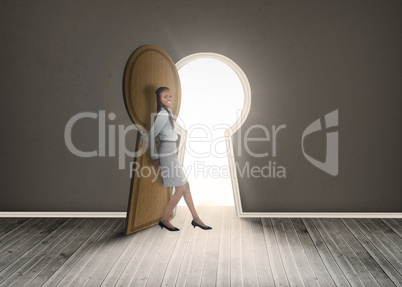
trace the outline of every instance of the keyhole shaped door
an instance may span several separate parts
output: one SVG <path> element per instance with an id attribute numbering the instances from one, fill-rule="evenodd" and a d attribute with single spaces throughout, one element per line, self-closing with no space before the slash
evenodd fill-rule
<path id="1" fill-rule="evenodd" d="M 140 131 L 137 135 L 135 150 L 136 155 L 133 160 L 133 170 L 131 176 L 130 192 L 126 218 L 125 235 L 127 235 L 157 224 L 161 218 L 172 195 L 172 187 L 164 187 L 159 168 L 153 167 L 148 144 L 148 140 L 146 135 L 151 129 L 157 110 L 157 105 L 155 91 L 158 87 L 163 86 L 169 87 L 171 92 L 174 97 L 174 102 L 171 109 L 175 117 L 178 115 L 180 109 L 181 95 L 181 87 L 178 72 L 174 63 L 169 55 L 162 48 L 152 45 L 144 45 L 137 48 L 130 56 L 125 67 L 123 79 L 123 93 L 125 105 L 130 118 Z M 156 137 L 156 146 L 160 146 Z M 145 168 L 148 172 L 140 172 Z M 170 218 L 174 216 L 172 211 Z M 157 180 L 154 179 L 157 173 Z M 149 175 L 149 171 L 153 172 Z"/>

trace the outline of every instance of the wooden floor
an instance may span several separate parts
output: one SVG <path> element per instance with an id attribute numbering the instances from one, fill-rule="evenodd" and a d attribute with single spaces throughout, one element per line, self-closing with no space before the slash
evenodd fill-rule
<path id="1" fill-rule="evenodd" d="M 206 224 L 213 226 L 212 230 L 195 229 L 190 225 L 191 215 L 186 206 L 178 206 L 176 217 L 170 222 L 182 230 L 175 232 L 170 232 L 156 225 L 128 236 L 123 235 L 125 219 L 121 218 L 0 218 L 0 286 L 191 286 L 380 286 L 402 286 L 402 219 L 293 219 L 237 218 L 234 207 L 197 207 L 200 216 Z"/>

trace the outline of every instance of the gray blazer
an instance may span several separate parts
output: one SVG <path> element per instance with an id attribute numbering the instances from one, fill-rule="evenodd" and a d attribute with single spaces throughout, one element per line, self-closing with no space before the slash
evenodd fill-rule
<path id="1" fill-rule="evenodd" d="M 178 138 L 176 124 L 175 124 L 173 130 L 170 122 L 168 113 L 163 107 L 158 114 L 153 125 L 150 130 L 148 134 L 148 139 L 151 156 L 153 160 L 160 158 L 156 150 L 155 139 L 157 135 L 160 141 L 176 141 Z M 171 113 L 172 111 L 168 108 Z"/>

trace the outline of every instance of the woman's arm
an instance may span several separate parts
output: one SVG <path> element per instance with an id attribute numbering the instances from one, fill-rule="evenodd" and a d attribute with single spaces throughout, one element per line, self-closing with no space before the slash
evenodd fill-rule
<path id="1" fill-rule="evenodd" d="M 169 119 L 169 116 L 166 110 L 162 109 L 158 115 L 157 116 L 155 121 L 148 134 L 148 139 L 151 157 L 153 161 L 159 158 L 159 156 L 156 149 L 155 138 L 157 136 L 158 136 L 164 126 Z"/>

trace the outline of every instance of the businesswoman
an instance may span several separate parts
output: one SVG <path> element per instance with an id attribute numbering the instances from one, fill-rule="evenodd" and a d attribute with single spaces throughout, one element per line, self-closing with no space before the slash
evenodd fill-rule
<path id="1" fill-rule="evenodd" d="M 160 87 L 155 91 L 157 102 L 157 115 L 154 123 L 148 135 L 148 139 L 152 161 L 154 166 L 161 166 L 161 173 L 164 186 L 169 187 L 175 187 L 176 191 L 169 202 L 162 218 L 159 222 L 159 226 L 163 227 L 170 231 L 176 231 L 180 230 L 172 225 L 169 221 L 170 215 L 182 196 L 183 196 L 188 207 L 193 217 L 191 224 L 195 227 L 197 226 L 205 230 L 213 229 L 209 226 L 205 225 L 197 214 L 192 198 L 188 181 L 186 176 L 181 166 L 178 161 L 177 152 L 177 138 L 178 140 L 176 125 L 170 108 L 173 102 L 173 97 L 168 87 Z M 157 135 L 159 138 L 159 145 L 158 152 L 156 151 L 155 138 Z"/>

